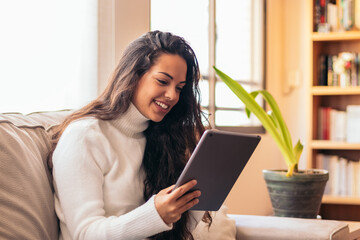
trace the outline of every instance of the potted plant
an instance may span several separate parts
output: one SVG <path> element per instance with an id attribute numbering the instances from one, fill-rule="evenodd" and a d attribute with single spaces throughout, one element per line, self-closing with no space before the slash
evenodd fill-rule
<path id="1" fill-rule="evenodd" d="M 298 163 L 303 150 L 303 145 L 299 139 L 293 147 L 290 133 L 279 109 L 278 105 L 272 95 L 266 90 L 260 90 L 249 93 L 238 83 L 214 66 L 214 69 L 216 73 L 245 105 L 245 110 L 248 117 L 253 113 L 257 117 L 264 127 L 273 138 L 280 150 L 287 166 L 287 170 L 263 170 L 263 174 L 265 179 L 275 215 L 279 216 L 307 218 L 316 218 L 319 211 L 324 190 L 328 177 L 328 171 L 316 169 L 302 170 L 298 170 Z M 267 112 L 254 100 L 260 93 L 265 101 L 270 106 L 271 111 Z"/>

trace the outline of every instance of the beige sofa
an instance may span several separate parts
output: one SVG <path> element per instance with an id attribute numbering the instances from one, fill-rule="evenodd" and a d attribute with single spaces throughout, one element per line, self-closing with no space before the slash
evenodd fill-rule
<path id="1" fill-rule="evenodd" d="M 70 111 L 34 113 L 25 116 L 17 113 L 0 114 L 0 239 L 58 239 L 58 221 L 54 211 L 52 179 L 46 164 L 46 156 L 50 146 L 49 134 L 54 126 L 58 124 Z M 236 239 L 272 239 L 276 240 L 287 239 L 338 239 L 344 240 L 348 239 L 349 231 L 347 224 L 338 221 L 285 218 L 266 216 L 228 215 L 234 224 Z M 217 222 L 209 232 L 217 230 L 217 234 L 212 233 L 213 239 L 225 239 L 225 235 L 219 232 L 228 228 L 220 227 L 216 230 Z"/>

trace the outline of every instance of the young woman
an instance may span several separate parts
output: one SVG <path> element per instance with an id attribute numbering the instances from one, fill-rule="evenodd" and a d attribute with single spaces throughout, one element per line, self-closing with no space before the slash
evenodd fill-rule
<path id="1" fill-rule="evenodd" d="M 156 31 L 145 34 L 131 43 L 125 51 L 105 91 L 91 103 L 70 115 L 56 130 L 53 136 L 53 150 L 48 161 L 53 170 L 55 193 L 55 210 L 60 221 L 61 239 L 192 239 L 191 232 L 200 220 L 211 222 L 209 212 L 187 211 L 198 202 L 199 191 L 186 192 L 197 184 L 195 179 L 172 191 L 173 187 L 204 129 L 202 124 L 198 90 L 199 70 L 195 54 L 185 40 L 170 33 Z"/>

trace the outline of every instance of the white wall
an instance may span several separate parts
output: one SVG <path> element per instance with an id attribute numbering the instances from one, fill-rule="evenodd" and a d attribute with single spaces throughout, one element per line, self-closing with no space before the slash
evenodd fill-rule
<path id="1" fill-rule="evenodd" d="M 129 43 L 144 33 L 148 32 L 150 28 L 150 0 L 98 0 L 99 8 L 99 71 L 98 78 L 99 80 L 98 85 L 99 93 L 101 93 L 107 84 L 112 72 L 121 56 L 122 52 Z"/>

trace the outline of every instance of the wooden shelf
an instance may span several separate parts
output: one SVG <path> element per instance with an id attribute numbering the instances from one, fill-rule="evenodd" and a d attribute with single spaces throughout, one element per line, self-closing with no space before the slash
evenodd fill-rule
<path id="1" fill-rule="evenodd" d="M 311 89 L 311 94 L 315 96 L 319 96 L 324 95 L 322 96 L 330 95 L 328 96 L 335 95 L 360 95 L 360 86 L 343 87 L 327 86 L 313 86 Z"/>
<path id="2" fill-rule="evenodd" d="M 312 140 L 311 143 L 311 148 L 314 149 L 325 149 L 344 150 L 360 150 L 360 143 L 354 143 L 340 142 L 325 140 Z"/>
<path id="3" fill-rule="evenodd" d="M 322 201 L 323 204 L 338 204 L 355 205 L 360 205 L 360 198 L 358 197 L 350 197 L 334 196 L 324 195 Z"/>
<path id="4" fill-rule="evenodd" d="M 312 35 L 312 39 L 314 42 L 319 41 L 337 41 L 356 40 L 360 40 L 360 31 L 346 31 L 342 32 L 335 32 L 323 33 L 313 32 Z"/>

